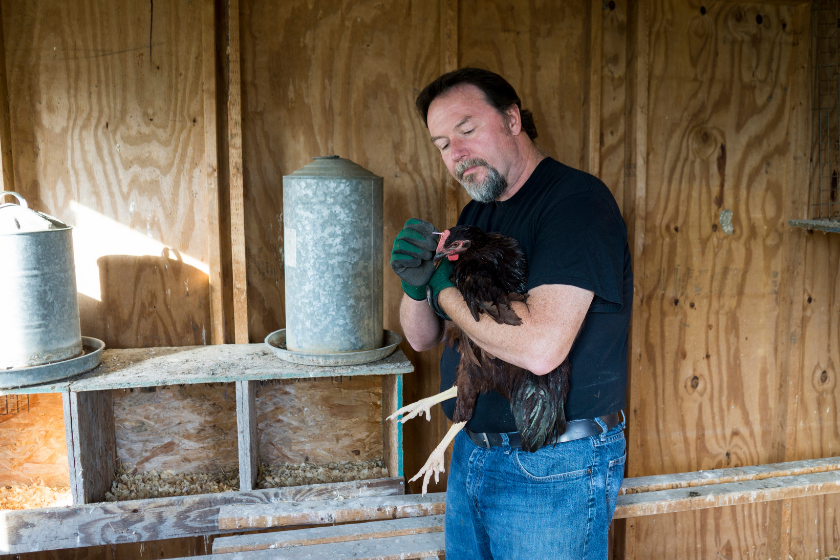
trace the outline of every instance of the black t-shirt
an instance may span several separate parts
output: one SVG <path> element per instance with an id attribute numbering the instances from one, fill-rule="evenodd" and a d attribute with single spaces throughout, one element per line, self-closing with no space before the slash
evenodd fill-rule
<path id="1" fill-rule="evenodd" d="M 458 223 L 479 226 L 483 231 L 499 233 L 516 238 L 526 256 L 528 265 L 528 290 L 544 284 L 572 285 L 594 292 L 595 296 L 569 354 L 571 377 L 565 415 L 568 420 L 597 417 L 615 412 L 625 407 L 628 351 L 628 332 L 632 307 L 633 281 L 626 227 L 614 198 L 606 186 L 597 178 L 546 157 L 541 161 L 531 176 L 515 195 L 506 201 L 483 204 L 472 201 L 462 210 Z M 508 400 L 494 391 L 479 395 L 472 418 L 466 427 L 475 432 L 514 432 L 516 428 Z M 441 359 L 441 392 L 453 386 L 460 355 L 456 347 L 446 346 Z M 451 421 L 455 403 L 455 398 L 442 403 L 443 411 Z"/>

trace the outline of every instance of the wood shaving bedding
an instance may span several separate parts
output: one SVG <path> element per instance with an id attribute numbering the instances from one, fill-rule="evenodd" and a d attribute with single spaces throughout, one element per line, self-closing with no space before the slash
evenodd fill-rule
<path id="1" fill-rule="evenodd" d="M 8 485 L 0 486 L 0 510 L 16 510 L 65 506 L 72 505 L 71 491 L 69 486 L 63 486 L 53 487 L 44 485 L 42 481 L 38 480 L 32 485 Z"/>
<path id="2" fill-rule="evenodd" d="M 118 470 L 112 483 L 110 491 L 106 493 L 106 501 L 112 502 L 141 499 L 239 491 L 239 482 L 238 469 L 216 473 L 176 473 L 170 470 L 159 472 L 155 470 L 142 473 L 135 473 L 125 470 Z"/>
<path id="3" fill-rule="evenodd" d="M 382 478 L 390 476 L 382 458 L 363 461 L 332 462 L 324 464 L 303 463 L 297 464 L 260 465 L 257 482 L 257 488 L 268 488 L 289 487 L 322 483 L 344 482 Z"/>

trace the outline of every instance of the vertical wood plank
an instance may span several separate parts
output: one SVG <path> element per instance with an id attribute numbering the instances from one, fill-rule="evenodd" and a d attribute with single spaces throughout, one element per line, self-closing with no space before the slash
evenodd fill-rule
<path id="1" fill-rule="evenodd" d="M 3 25 L 2 10 L 0 10 L 0 179 L 2 183 L 0 191 L 15 191 L 15 180 L 13 160 L 13 153 L 11 143 L 11 135 L 9 98 L 7 84 L 7 71 Z"/>
<path id="2" fill-rule="evenodd" d="M 458 68 L 458 0 L 441 0 L 440 21 L 441 47 L 441 73 L 451 72 Z M 459 202 L 459 191 L 461 187 L 457 181 L 451 176 L 445 166 L 441 162 L 440 166 L 442 181 L 445 191 L 445 195 L 442 199 L 445 205 L 442 214 L 445 218 L 445 222 L 441 227 L 447 228 L 456 225 L 462 206 Z"/>
<path id="3" fill-rule="evenodd" d="M 600 176 L 601 120 L 601 94 L 602 52 L 603 2 L 599 0 L 589 0 L 587 14 L 588 22 L 588 32 L 586 38 L 586 46 L 584 71 L 587 77 L 583 80 L 584 89 L 584 107 L 583 140 L 584 170 L 596 176 Z"/>
<path id="4" fill-rule="evenodd" d="M 629 345 L 630 351 L 629 362 L 627 404 L 627 455 L 626 476 L 638 476 L 640 471 L 639 401 L 645 322 L 642 310 L 644 267 L 644 239 L 646 212 L 647 160 L 647 137 L 649 38 L 649 9 L 647 0 L 630 0 L 627 9 L 627 68 L 625 144 L 625 197 L 623 206 L 628 229 L 628 240 L 631 248 L 634 277 L 634 296 Z M 636 559 L 636 519 L 628 519 L 623 528 L 623 542 L 615 548 L 622 549 L 623 557 L 630 560 Z"/>
<path id="5" fill-rule="evenodd" d="M 239 459 L 240 490 L 245 491 L 253 490 L 256 486 L 259 462 L 259 435 L 257 429 L 257 417 L 256 396 L 259 381 L 236 381 L 236 405 Z"/>
<path id="6" fill-rule="evenodd" d="M 228 91 L 228 134 L 230 185 L 230 209 L 231 251 L 233 286 L 234 339 L 237 344 L 249 343 L 248 332 L 247 285 L 245 250 L 244 184 L 242 154 L 242 129 L 241 110 L 242 102 L 239 27 L 239 0 L 228 0 L 228 41 L 227 50 L 229 74 Z"/>
<path id="7" fill-rule="evenodd" d="M 402 406 L 402 375 L 383 375 L 382 380 L 382 404 L 384 461 L 388 469 L 390 477 L 403 476 L 402 422 L 386 419 Z"/>
<path id="8" fill-rule="evenodd" d="M 216 63 L 215 4 L 213 0 L 202 0 L 202 25 L 201 29 L 202 45 L 202 64 L 205 150 L 204 163 L 206 175 L 209 275 L 211 340 L 211 344 L 223 344 L 225 340 L 224 307 L 224 298 L 222 264 L 222 252 L 219 185 L 217 137 Z"/>
<path id="9" fill-rule="evenodd" d="M 110 488 L 116 470 L 116 448 L 114 414 L 111 390 L 78 393 L 74 392 L 63 393 L 63 402 L 68 451 L 68 457 L 71 491 L 75 505 L 104 501 L 106 493 Z"/>
<path id="10" fill-rule="evenodd" d="M 796 437 L 798 389 L 802 381 L 802 328 L 804 296 L 804 279 L 806 271 L 806 232 L 799 228 L 786 227 L 783 239 L 785 262 L 782 278 L 786 285 L 780 291 L 778 332 L 778 360 L 781 365 L 778 392 L 778 409 L 773 427 L 774 461 L 796 460 Z M 789 78 L 791 125 L 790 129 L 791 147 L 793 158 L 788 170 L 783 206 L 785 215 L 791 217 L 806 216 L 808 209 L 808 186 L 810 171 L 810 90 L 809 86 L 810 42 L 810 6 L 804 5 L 792 10 L 792 26 L 796 35 L 793 44 L 795 51 L 792 68 Z M 792 500 L 784 500 L 770 504 L 770 516 L 768 545 L 770 558 L 786 559 L 790 556 Z"/>

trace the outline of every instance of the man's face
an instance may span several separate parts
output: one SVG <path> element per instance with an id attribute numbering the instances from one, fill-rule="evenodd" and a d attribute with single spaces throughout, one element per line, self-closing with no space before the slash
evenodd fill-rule
<path id="1" fill-rule="evenodd" d="M 448 170 L 462 185 L 473 199 L 482 202 L 489 202 L 498 198 L 508 187 L 507 177 L 516 154 L 515 141 L 508 124 L 508 120 L 487 103 L 483 93 L 475 86 L 466 85 L 456 87 L 435 99 L 430 106 L 427 117 L 428 126 L 433 143 L 438 147 Z"/>

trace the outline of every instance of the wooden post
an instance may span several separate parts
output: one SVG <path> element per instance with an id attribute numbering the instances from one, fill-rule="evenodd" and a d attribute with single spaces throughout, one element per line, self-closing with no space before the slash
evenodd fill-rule
<path id="1" fill-rule="evenodd" d="M 382 375 L 382 405 L 384 461 L 388 469 L 388 476 L 397 477 L 403 476 L 402 423 L 392 420 L 387 420 L 388 417 L 402 407 L 402 374 Z"/>
<path id="2" fill-rule="evenodd" d="M 84 392 L 67 392 L 62 394 L 63 400 L 71 491 L 74 505 L 101 502 L 105 500 L 105 494 L 110 488 L 116 470 L 116 452 L 115 429 L 112 395 L 110 390 Z"/>
<path id="3" fill-rule="evenodd" d="M 634 274 L 634 289 L 633 314 L 630 333 L 630 348 L 627 405 L 627 443 L 628 455 L 626 475 L 630 477 L 639 476 L 638 467 L 641 451 L 638 430 L 638 407 L 643 344 L 645 336 L 645 318 L 642 314 L 645 270 L 644 261 L 646 206 L 647 160 L 649 33 L 649 8 L 647 0 L 632 0 L 628 6 L 628 34 L 627 61 L 628 67 L 626 145 L 626 170 L 625 205 Z M 635 559 L 635 520 L 630 519 L 624 527 L 623 549 L 624 558 Z"/>
<path id="4" fill-rule="evenodd" d="M 255 489 L 258 472 L 259 458 L 256 405 L 256 394 L 258 386 L 258 381 L 236 381 L 236 395 L 240 486 L 240 491 L 249 491 Z"/>
<path id="5" fill-rule="evenodd" d="M 777 333 L 778 347 L 777 361 L 780 365 L 778 413 L 773 428 L 774 457 L 778 461 L 790 461 L 796 459 L 796 436 L 798 391 L 802 381 L 802 331 L 804 304 L 804 283 L 806 268 L 805 231 L 799 228 L 785 227 L 782 241 L 784 258 L 783 281 L 785 285 L 780 289 L 779 316 Z M 788 168 L 787 183 L 784 190 L 783 214 L 787 217 L 807 217 L 809 197 L 808 187 L 810 170 L 811 145 L 810 130 L 811 125 L 809 69 L 810 63 L 810 5 L 803 5 L 792 9 L 798 43 L 794 40 L 793 71 L 790 76 L 789 99 L 791 129 L 790 135 L 794 157 Z M 768 537 L 769 558 L 787 559 L 790 553 L 791 505 L 790 498 L 771 504 Z"/>
<path id="6" fill-rule="evenodd" d="M 219 190 L 216 107 L 215 16 L 214 0 L 202 0 L 202 62 L 204 117 L 206 191 L 207 199 L 208 249 L 210 300 L 211 344 L 223 344 L 225 340 L 221 236 L 221 228 Z"/>
<path id="7" fill-rule="evenodd" d="M 583 144 L 583 169 L 592 174 L 598 176 L 600 172 L 601 94 L 603 5 L 602 0 L 590 0 L 588 13 L 589 23 L 587 36 L 588 40 L 588 47 L 585 52 L 584 73 L 584 125 L 582 129 L 584 135 Z"/>
<path id="8" fill-rule="evenodd" d="M 245 248 L 244 188 L 242 144 L 240 49 L 239 32 L 239 0 L 228 0 L 228 66 L 229 70 L 228 111 L 228 134 L 230 186 L 231 257 L 232 261 L 233 289 L 234 337 L 236 343 L 245 344 L 249 343 L 248 328 L 247 286 Z"/>
<path id="9" fill-rule="evenodd" d="M 458 0 L 441 0 L 440 10 L 441 54 L 441 68 L 443 74 L 458 69 Z M 443 200 L 445 206 L 443 214 L 446 223 L 440 227 L 450 227 L 456 224 L 460 210 L 458 192 L 461 187 L 449 173 L 442 163 L 440 164 L 442 181 L 445 189 Z"/>
<path id="10" fill-rule="evenodd" d="M 15 191 L 14 171 L 12 154 L 9 99 L 7 85 L 5 47 L 2 22 L 2 16 L 0 12 L 0 178 L 2 182 L 0 190 Z"/>

